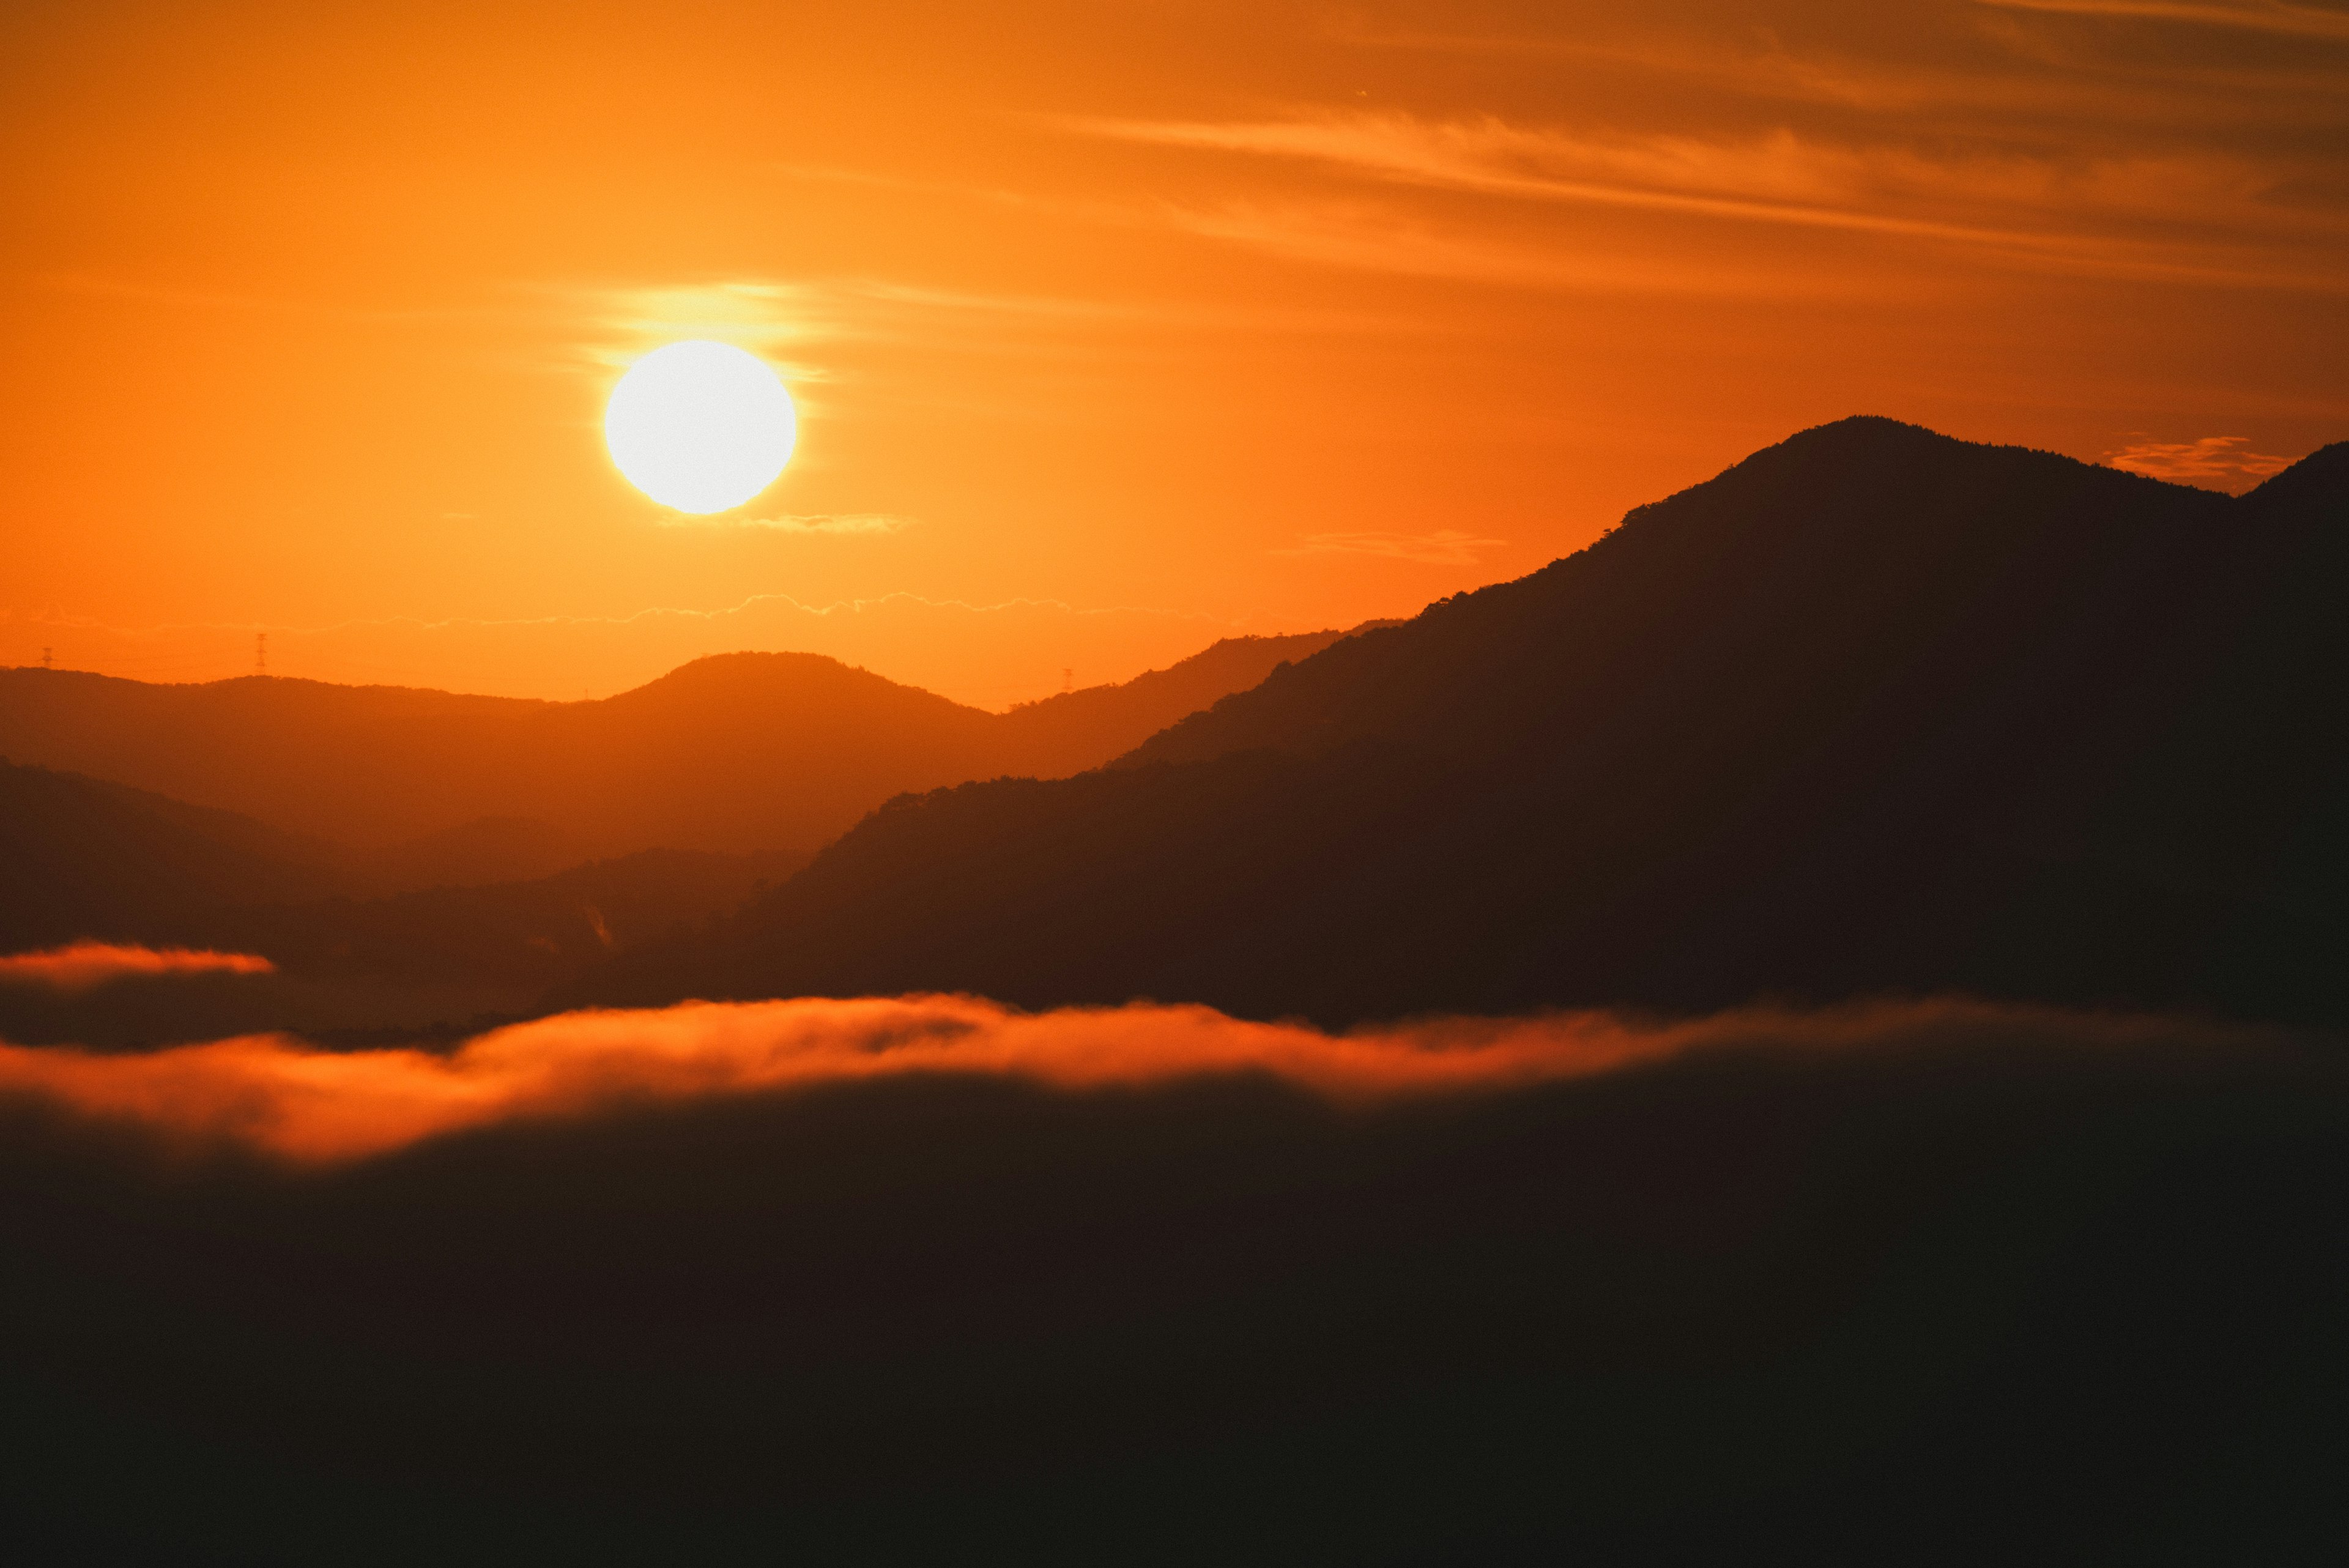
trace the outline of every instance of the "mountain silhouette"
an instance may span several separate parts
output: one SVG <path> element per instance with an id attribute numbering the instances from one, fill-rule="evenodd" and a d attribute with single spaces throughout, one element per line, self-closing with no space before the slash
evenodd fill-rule
<path id="1" fill-rule="evenodd" d="M 1808 431 L 1657 505 L 1568 561 L 1328 646 L 1069 779 L 1001 779 L 893 798 L 777 887 L 795 860 L 656 850 L 527 882 L 361 897 L 369 881 L 443 859 L 561 853 L 601 818 L 511 817 L 486 786 L 402 817 L 395 791 L 426 786 L 439 713 L 482 713 L 465 767 L 543 765 L 499 725 L 537 711 L 284 684 L 152 701 L 311 705 L 333 722 L 157 732 L 241 788 L 309 749 L 356 748 L 306 777 L 382 806 L 370 851 L 91 778 L 0 765 L 0 904 L 19 942 L 88 934 L 257 949 L 281 973 L 127 983 L 67 1002 L 0 985 L 0 1041 L 119 1049 L 295 1023 L 320 1044 L 398 1047 L 357 1063 L 249 1041 L 161 1063 L 22 1051 L 1 1110 L 0 1509 L 28 1561 L 180 1561 L 191 1539 L 237 1542 L 243 1559 L 1134 1563 L 2333 1561 L 2342 1556 L 2349 1071 L 2334 1037 L 2191 1014 L 2342 1023 L 2349 841 L 2347 448 L 2330 448 L 2240 500 L 1870 420 Z M 1594 1019 L 1440 1021 L 1394 1033 L 1426 1064 L 1492 1030 L 1539 1029 L 1590 1072 L 1333 1101 L 1263 1045 L 1293 1033 L 1185 1007 L 1048 1015 L 872 995 L 966 989 L 1034 1006 L 1152 996 L 1322 1021 L 1628 1002 Z M 730 704 L 792 680 L 837 693 L 837 733 L 888 703 L 916 737 L 938 701 L 831 665 L 696 665 L 629 704 L 523 732 L 626 739 L 575 800 L 682 812 L 704 798 L 646 763 L 668 741 L 712 766 L 756 763 L 761 710 Z M 290 1116 L 360 1126 L 406 1094 L 472 1102 L 518 1069 L 545 1076 L 507 1116 L 343 1164 L 271 1158 L 258 1137 Z M 533 991 L 558 1001 L 840 993 L 842 1003 L 543 1020 L 446 1064 L 414 1047 L 457 1043 Z M 1682 1028 L 1640 1013 L 1907 991 L 2183 1010 L 2155 1017 L 1936 999 L 1823 1012 L 1759 1006 Z M 1003 1045 L 1018 1027 L 1123 1071 L 1187 1037 L 1214 1047 L 1164 1075 L 1061 1081 Z M 815 1059 L 836 1075 L 726 1086 L 726 1061 Z M 256 1058 L 295 1066 L 279 1096 L 243 1093 Z M 954 1052 L 921 1071 L 869 1070 L 905 1045 Z M 1609 1067 L 1609 1038 L 1681 1041 Z M 651 1067 L 605 1082 L 621 1036 Z"/>
<path id="2" fill-rule="evenodd" d="M 251 819 L 101 781 L 0 762 L 0 954 L 88 940 L 260 954 L 277 967 L 272 975 L 147 981 L 75 995 L 0 986 L 0 1038 L 21 1043 L 68 1042 L 115 1047 L 262 1030 L 407 1030 L 523 1010 L 546 988 L 573 980 L 610 954 L 690 930 L 799 867 L 802 856 L 649 850 L 528 880 L 444 886 L 378 897 L 384 857 L 277 831 Z"/>
<path id="3" fill-rule="evenodd" d="M 233 813 L 192 806 L 150 792 L 0 760 L 0 952 L 87 939 L 144 941 L 184 940 L 214 910 L 236 905 L 325 898 L 347 889 L 332 846 L 273 829 Z"/>
<path id="4" fill-rule="evenodd" d="M 1597 545 L 1522 579 L 1439 602 L 1412 621 L 1342 640 L 1156 735 L 1111 767 L 1060 782 L 992 782 L 895 800 L 701 945 L 637 954 L 584 993 L 612 1000 L 966 990 L 1030 1006 L 1151 997 L 1337 1023 L 1423 1012 L 1609 1003 L 1696 1011 L 1752 999 L 1951 991 L 2089 1005 L 2191 1006 L 2281 1019 L 2349 1019 L 2338 954 L 2349 938 L 2349 733 L 2337 698 L 2349 667 L 2349 448 L 2331 447 L 2237 499 L 2019 449 L 1973 445 L 1882 419 L 1855 419 L 1805 432 L 1668 500 L 1637 509 Z"/>
<path id="5" fill-rule="evenodd" d="M 195 685 L 154 685 L 85 673 L 24 668 L 0 670 L 0 752 L 26 762 L 112 780 L 377 851 L 371 875 L 378 891 L 540 876 L 587 858 L 658 846 L 719 851 L 812 851 L 895 794 L 1002 774 L 1061 774 L 1103 763 L 1190 711 L 1330 644 L 1340 632 L 1227 639 L 1167 670 L 993 714 L 809 653 L 739 653 L 699 659 L 645 686 L 600 701 L 552 702 L 256 677 Z"/>

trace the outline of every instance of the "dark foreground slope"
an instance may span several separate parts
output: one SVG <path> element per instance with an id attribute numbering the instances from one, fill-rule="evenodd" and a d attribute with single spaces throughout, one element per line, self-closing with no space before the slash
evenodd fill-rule
<path id="1" fill-rule="evenodd" d="M 1881 420 L 1855 420 L 1807 432 L 1630 518 L 1601 543 L 1526 578 L 1438 604 L 1410 623 L 1350 639 L 1155 738 L 1116 768 L 1058 783 L 992 783 L 891 803 L 704 949 L 651 955 L 606 977 L 596 994 L 634 1000 L 950 989 L 1038 1005 L 1151 996 L 1336 1022 L 1428 1011 L 1624 1002 L 1700 1010 L 1750 998 L 1954 990 L 2089 1004 L 2186 1005 L 2294 1019 L 2349 1021 L 2349 726 L 2339 700 L 2349 671 L 2349 449 L 2331 448 L 2240 501 L 2021 450 L 1978 447 Z"/>
<path id="2" fill-rule="evenodd" d="M 1064 1095 L 978 1070 L 574 1120 L 524 1120 L 351 1168 L 302 1174 L 0 1107 L 0 1511 L 16 1562 L 1338 1564 L 2339 1563 L 2349 1550 L 2348 1465 L 2349 1096 L 2337 1052 L 2182 1027 L 1922 1012 L 1818 1046 L 1796 1020 L 1764 1047 L 1537 1089 L 1340 1112 L 1264 1075 Z"/>
<path id="3" fill-rule="evenodd" d="M 257 677 L 201 685 L 159 686 L 70 671 L 0 670 L 0 753 L 239 812 L 311 835 L 368 846 L 426 838 L 398 859 L 398 887 L 431 886 L 486 863 L 485 881 L 536 875 L 589 857 L 657 846 L 730 851 L 812 850 L 895 793 L 1004 774 L 1058 774 L 1100 764 L 1189 712 L 1330 644 L 1336 633 L 1227 639 L 1167 670 L 993 715 L 812 654 L 737 654 L 700 659 L 638 690 L 599 701 L 550 702 Z"/>

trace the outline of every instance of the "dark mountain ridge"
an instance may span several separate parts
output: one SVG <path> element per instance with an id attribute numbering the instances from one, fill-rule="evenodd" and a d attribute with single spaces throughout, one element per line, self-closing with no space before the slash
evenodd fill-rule
<path id="1" fill-rule="evenodd" d="M 0 952 L 81 939 L 146 940 L 181 937 L 206 912 L 229 905 L 324 898 L 347 888 L 331 866 L 332 847 L 226 812 L 194 806 L 142 790 L 0 760 Z"/>
<path id="2" fill-rule="evenodd" d="M 554 702 L 258 677 L 186 686 L 152 685 L 75 671 L 0 670 L 0 753 L 230 810 L 316 836 L 374 846 L 413 842 L 382 868 L 381 887 L 420 887 L 458 878 L 478 865 L 477 881 L 541 874 L 590 857 L 660 846 L 730 851 L 814 849 L 894 794 L 1007 774 L 1065 774 L 1106 762 L 1188 712 L 1342 634 L 1231 639 L 1167 670 L 993 714 L 809 653 L 741 653 L 699 659 L 636 690 L 598 701 Z"/>
<path id="3" fill-rule="evenodd" d="M 276 965 L 275 974 L 141 981 L 75 995 L 0 985 L 0 1040 L 124 1046 L 262 1030 L 412 1029 L 483 1013 L 522 1012 L 548 987 L 574 979 L 595 961 L 657 939 L 686 932 L 799 867 L 801 857 L 656 850 L 582 865 L 543 877 L 380 893 L 378 858 L 270 828 L 251 819 L 113 784 L 0 762 L 0 954 L 89 940 L 257 953 Z"/>
<path id="4" fill-rule="evenodd" d="M 1608 1003 L 1702 1010 L 1766 993 L 1805 998 L 1952 990 L 2082 1004 L 2198 1006 L 2261 1016 L 2349 1019 L 2331 953 L 2349 936 L 2349 732 L 2336 711 L 2349 641 L 2336 602 L 2349 577 L 2349 483 L 2336 446 L 2237 500 L 2019 449 L 1982 447 L 1879 419 L 1811 430 L 1669 500 L 1638 509 L 1599 543 L 1526 578 L 1438 603 L 1410 623 L 1350 638 L 1173 727 L 1106 770 L 1062 782 L 985 784 L 891 803 L 731 925 L 712 951 L 643 954 L 600 983 L 616 999 L 966 989 L 1030 1005 L 1154 997 L 1339 1023 L 1423 1012 Z"/>

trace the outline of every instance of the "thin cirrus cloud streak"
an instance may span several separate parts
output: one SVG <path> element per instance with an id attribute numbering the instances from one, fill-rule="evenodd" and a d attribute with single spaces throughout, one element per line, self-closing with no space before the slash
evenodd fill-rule
<path id="1" fill-rule="evenodd" d="M 2349 14 L 2306 5 L 2285 4 L 2199 4 L 2188 0 L 1973 0 L 1974 4 L 2002 10 L 2127 20 L 2162 21 L 2267 33 L 2296 37 L 2349 41 Z"/>
<path id="2" fill-rule="evenodd" d="M 2008 244 L 2047 244 L 2048 236 L 1929 218 L 1917 218 L 1822 204 L 1821 160 L 1783 131 L 1747 147 L 1659 136 L 1609 143 L 1514 127 L 1494 118 L 1437 123 L 1402 115 L 1353 115 L 1251 122 L 1073 121 L 1071 127 L 1107 138 L 1315 161 L 1402 182 L 1519 198 L 1627 207 L 1703 216 Z M 1628 173 L 1652 175 L 1654 184 L 1608 177 Z M 1539 172 L 1544 164 L 1569 166 L 1571 172 Z"/>
<path id="3" fill-rule="evenodd" d="M 1413 1097 L 1519 1090 L 1664 1063 L 1703 1051 L 1837 1052 L 1993 1042 L 2042 1050 L 2052 1041 L 2113 1049 L 2182 1044 L 2246 1048 L 2270 1037 L 2251 1031 L 1948 1002 L 1857 1005 L 1808 1014 L 1763 1007 L 1670 1024 L 1593 1012 L 1505 1019 L 1448 1019 L 1332 1036 L 1302 1024 L 1247 1023 L 1205 1007 L 1149 1004 L 1023 1013 L 978 998 L 921 996 L 681 1005 L 663 1010 L 562 1014 L 480 1035 L 446 1056 L 416 1050 L 317 1051 L 280 1036 L 243 1037 L 133 1055 L 0 1045 L 0 1094 L 139 1129 L 178 1147 L 236 1147 L 299 1166 L 332 1165 L 383 1155 L 436 1137 L 506 1124 L 575 1120 L 646 1107 L 929 1075 L 987 1076 L 1068 1092 L 1133 1091 L 1209 1075 L 1272 1078 L 1345 1106 L 1367 1107 Z"/>
<path id="4" fill-rule="evenodd" d="M 865 275 L 796 280 L 746 278 L 684 286 L 605 287 L 565 291 L 566 306 L 595 336 L 583 349 L 586 360 L 605 368 L 626 364 L 656 343 L 690 337 L 717 338 L 767 355 L 785 343 L 802 347 L 807 357 L 779 368 L 792 382 L 827 383 L 833 373 L 822 360 L 835 348 L 849 345 L 934 344 L 946 333 L 962 348 L 988 346 L 1032 358 L 1042 341 L 1114 331 L 1409 335 L 1425 332 L 1425 325 L 1402 314 L 1140 296 L 1082 296 L 959 289 Z M 955 200 L 988 205 L 1010 202 L 1041 216 L 1100 227 L 1156 230 L 1165 225 L 1166 208 L 1131 202 L 1107 203 L 1008 193 L 984 186 L 785 165 L 778 173 L 797 181 L 862 183 L 937 200 Z"/>
<path id="5" fill-rule="evenodd" d="M 1895 116 L 1933 109 L 1982 116 L 1985 129 L 2013 129 L 2017 119 L 2095 130 L 2123 123 L 2229 130 L 2275 124 L 2337 124 L 2341 72 L 2301 66 L 2260 66 L 2137 62 L 2124 69 L 2106 61 L 2096 69 L 2015 72 L 1919 61 L 1796 52 L 1775 37 L 1742 49 L 1682 37 L 1603 41 L 1586 36 L 1377 32 L 1350 28 L 1331 33 L 1332 40 L 1367 50 L 1551 59 L 1654 78 L 1665 84 L 1702 82 L 1732 100 L 1799 104 Z M 2049 41 L 2033 40 L 2033 47 L 2048 64 Z"/>
<path id="6" fill-rule="evenodd" d="M 257 955 L 179 948 L 154 949 L 142 946 L 85 941 L 27 953 L 0 956 L 0 983 L 34 987 L 72 993 L 122 981 L 161 979 L 207 974 L 255 975 L 275 972 L 271 961 Z"/>
<path id="7" fill-rule="evenodd" d="M 1848 300 L 1874 286 L 1782 268 L 1772 274 L 1633 254 L 1603 254 L 1433 231 L 1355 204 L 1316 202 L 1277 204 L 1252 202 L 1202 208 L 1166 204 L 1156 221 L 1176 231 L 1241 246 L 1303 264 L 1437 280 L 1476 283 L 1554 293 L 1745 297 L 1830 296 Z"/>
<path id="8" fill-rule="evenodd" d="M 886 514 L 822 514 L 740 517 L 720 514 L 709 516 L 679 514 L 662 518 L 663 525 L 756 528 L 792 535 L 884 535 L 900 532 L 910 524 L 911 519 Z"/>
<path id="9" fill-rule="evenodd" d="M 1607 207 L 1708 220 L 1867 234 L 1968 249 L 2020 265 L 2097 275 L 2340 291 L 2344 280 L 2312 246 L 2344 230 L 2338 213 L 2276 206 L 2267 197 L 2292 171 L 2253 157 L 2213 150 L 2081 158 L 2017 146 L 1939 158 L 1897 145 L 1842 144 L 1779 129 L 1741 139 L 1634 133 L 1588 135 L 1516 125 L 1492 115 L 1440 120 L 1402 114 L 1304 112 L 1284 119 L 1224 122 L 1065 119 L 1061 129 L 1098 137 L 1314 165 L 1383 184 L 1476 194 L 1517 202 Z M 1326 236 L 1285 232 L 1310 204 L 1289 202 L 1275 221 L 1170 206 L 1166 220 L 1188 231 L 1353 265 L 1376 265 L 1381 246 L 1332 249 Z M 1384 216 L 1392 271 L 1511 271 L 1511 258 L 1485 259 L 1493 241 L 1440 238 L 1460 259 L 1433 267 L 1412 253 L 1409 232 Z M 2198 226 L 2191 239 L 2168 233 L 2183 218 Z"/>
<path id="10" fill-rule="evenodd" d="M 616 287 L 557 286 L 549 291 L 554 307 L 584 322 L 594 336 L 588 358 L 609 367 L 627 364 L 653 346 L 683 338 L 724 341 L 766 356 L 783 344 L 844 336 L 849 331 L 830 292 L 807 284 L 739 278 L 676 286 Z M 783 368 L 792 384 L 823 378 L 819 367 L 793 365 Z"/>
<path id="11" fill-rule="evenodd" d="M 1482 537 L 1449 529 L 1416 535 L 1382 531 L 1316 533 L 1302 535 L 1297 545 L 1269 552 L 1278 556 L 1353 555 L 1383 557 L 1431 565 L 1477 566 L 1485 551 L 1506 547 L 1508 541 Z"/>

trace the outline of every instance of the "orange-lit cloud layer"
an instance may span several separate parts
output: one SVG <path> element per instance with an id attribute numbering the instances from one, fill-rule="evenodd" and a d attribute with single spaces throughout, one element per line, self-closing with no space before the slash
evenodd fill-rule
<path id="1" fill-rule="evenodd" d="M 212 973 L 247 975 L 274 972 L 269 960 L 256 955 L 176 948 L 161 949 L 84 941 L 48 950 L 0 957 L 0 984 L 32 985 L 72 993 L 121 980 L 166 978 Z"/>
<path id="2" fill-rule="evenodd" d="M 2349 9 L 2306 0 L 1487 0 L 921 6 L 893 0 L 605 5 L 94 2 L 0 9 L 0 315 L 13 369 L 0 398 L 0 659 L 181 680 L 244 673 L 262 629 L 281 673 L 562 697 L 636 684 L 677 658 L 743 648 L 807 648 L 991 706 L 1164 663 L 1226 633 L 1350 625 L 1536 567 L 1649 502 L 1795 431 L 1857 411 L 2141 466 L 2220 442 L 2292 458 L 2349 432 Z M 754 348 L 787 376 L 802 423 L 783 480 L 736 514 L 684 522 L 631 490 L 603 453 L 601 400 L 632 356 L 686 336 Z M 841 622 L 740 609 L 882 604 L 1066 607 L 1050 621 L 959 612 Z M 2257 470 L 2190 461 L 2146 471 L 2239 489 Z"/>
<path id="3" fill-rule="evenodd" d="M 325 1053 L 280 1037 L 241 1038 L 128 1056 L 0 1045 L 0 1093 L 33 1096 L 87 1116 L 131 1123 L 174 1140 L 225 1141 L 298 1162 L 335 1162 L 385 1153 L 440 1134 L 506 1121 L 591 1115 L 646 1103 L 777 1091 L 916 1074 L 1002 1075 L 1071 1091 L 1139 1087 L 1205 1075 L 1268 1074 L 1344 1104 L 1435 1094 L 1493 1092 L 1624 1069 L 1702 1050 L 1845 1050 L 1953 1039 L 2030 1039 L 2037 1033 L 2120 1047 L 2190 1037 L 2205 1044 L 2226 1031 L 2142 1020 L 2087 1018 L 1960 1002 L 1859 1006 L 1808 1014 L 1758 1008 L 1686 1023 L 1637 1023 L 1595 1012 L 1513 1020 L 1444 1020 L 1334 1037 L 1302 1025 L 1247 1023 L 1200 1006 L 1136 1005 L 1026 1014 L 976 998 L 917 996 L 895 999 L 804 1000 L 564 1014 L 481 1035 L 447 1056 L 408 1049 Z"/>
<path id="4" fill-rule="evenodd" d="M 2111 466 L 2168 481 L 2239 493 L 2250 489 L 2290 465 L 2291 459 L 2246 450 L 2246 437 L 2209 437 L 2188 442 L 2136 441 L 2106 456 L 2106 462 Z"/>

